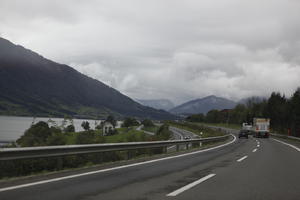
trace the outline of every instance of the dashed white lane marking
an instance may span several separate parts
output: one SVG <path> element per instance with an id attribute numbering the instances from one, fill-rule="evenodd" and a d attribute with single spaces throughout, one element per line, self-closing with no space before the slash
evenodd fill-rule
<path id="1" fill-rule="evenodd" d="M 210 174 L 202 178 L 187 185 L 172 192 L 166 195 L 167 196 L 176 196 L 181 193 L 201 183 L 211 178 L 217 174 Z"/>
<path id="2" fill-rule="evenodd" d="M 260 145 L 257 145 L 257 147 L 260 147 Z"/>
<path id="3" fill-rule="evenodd" d="M 247 158 L 249 156 L 245 156 L 237 160 L 237 162 L 240 162 Z"/>
<path id="4" fill-rule="evenodd" d="M 28 187 L 36 185 L 44 184 L 48 183 L 55 182 L 63 180 L 70 179 L 78 177 L 90 175 L 100 173 L 127 168 L 156 162 L 176 158 L 192 155 L 200 153 L 205 152 L 223 147 L 231 144 L 235 142 L 236 141 L 236 137 L 232 134 L 230 134 L 233 138 L 233 140 L 227 143 L 214 147 L 198 151 L 187 153 L 179 155 L 162 158 L 153 160 L 136 163 L 117 167 L 99 170 L 89 172 L 78 174 L 72 175 L 56 178 L 46 180 L 35 182 L 24 184 L 9 187 L 1 188 L 0 187 L 0 192 L 4 192 L 5 191 Z"/>
<path id="5" fill-rule="evenodd" d="M 256 149 L 255 149 L 251 152 L 256 152 L 258 150 Z"/>
<path id="6" fill-rule="evenodd" d="M 290 147 L 295 149 L 300 152 L 300 148 L 297 147 L 288 143 L 275 139 L 272 138 L 272 140 L 274 140 L 278 142 L 286 145 Z"/>

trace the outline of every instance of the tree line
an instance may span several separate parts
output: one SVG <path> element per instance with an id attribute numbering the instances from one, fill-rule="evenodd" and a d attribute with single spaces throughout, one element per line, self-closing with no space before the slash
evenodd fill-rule
<path id="1" fill-rule="evenodd" d="M 277 132 L 286 134 L 289 133 L 295 136 L 300 136 L 300 88 L 298 88 L 289 99 L 285 95 L 278 92 L 273 92 L 269 98 L 263 99 L 259 99 L 254 97 L 249 99 L 245 104 L 239 104 L 232 109 L 217 110 L 213 110 L 209 111 L 206 115 L 202 114 L 198 114 L 192 115 L 187 117 L 186 120 L 192 122 L 220 123 L 235 124 L 242 124 L 243 122 L 252 123 L 254 117 L 270 118 L 270 125 L 272 130 Z"/>

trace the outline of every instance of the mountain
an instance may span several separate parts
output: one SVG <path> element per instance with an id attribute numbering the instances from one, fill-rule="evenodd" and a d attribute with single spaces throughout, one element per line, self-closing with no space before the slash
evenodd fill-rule
<path id="1" fill-rule="evenodd" d="M 239 104 L 243 104 L 246 105 L 250 103 L 260 103 L 264 101 L 265 100 L 267 99 L 265 97 L 257 96 L 251 96 L 253 97 L 244 98 L 238 101 Z"/>
<path id="2" fill-rule="evenodd" d="M 157 109 L 169 110 L 175 106 L 174 103 L 167 99 L 153 99 L 147 100 L 137 99 L 137 102 L 141 103 L 143 105 L 151 107 Z"/>
<path id="3" fill-rule="evenodd" d="M 25 115 L 46 116 L 62 116 L 66 115 L 84 117 L 105 117 L 111 113 L 118 117 L 123 116 L 132 116 L 141 118 L 164 119 L 171 119 L 175 117 L 167 112 L 144 106 L 99 81 L 82 74 L 67 65 L 57 63 L 47 59 L 36 53 L 21 46 L 14 44 L 7 40 L 0 38 L 0 115 Z"/>
<path id="4" fill-rule="evenodd" d="M 202 113 L 206 114 L 209 110 L 216 109 L 220 110 L 225 109 L 230 109 L 236 106 L 236 102 L 223 98 L 212 95 L 213 96 L 208 96 L 204 98 L 198 99 L 193 100 L 180 105 L 170 110 L 171 113 L 176 114 L 195 114 Z"/>

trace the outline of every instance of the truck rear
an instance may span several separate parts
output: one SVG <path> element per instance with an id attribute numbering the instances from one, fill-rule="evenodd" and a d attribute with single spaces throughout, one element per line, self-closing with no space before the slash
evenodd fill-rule
<path id="1" fill-rule="evenodd" d="M 253 136 L 256 137 L 262 137 L 267 138 L 269 137 L 270 119 L 266 118 L 254 118 L 253 121 Z"/>

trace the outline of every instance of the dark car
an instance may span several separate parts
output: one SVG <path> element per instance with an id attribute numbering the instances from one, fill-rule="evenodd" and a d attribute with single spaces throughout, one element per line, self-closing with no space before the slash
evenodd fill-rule
<path id="1" fill-rule="evenodd" d="M 249 134 L 247 130 L 240 130 L 238 137 L 240 138 L 243 137 L 248 138 L 248 134 Z"/>

